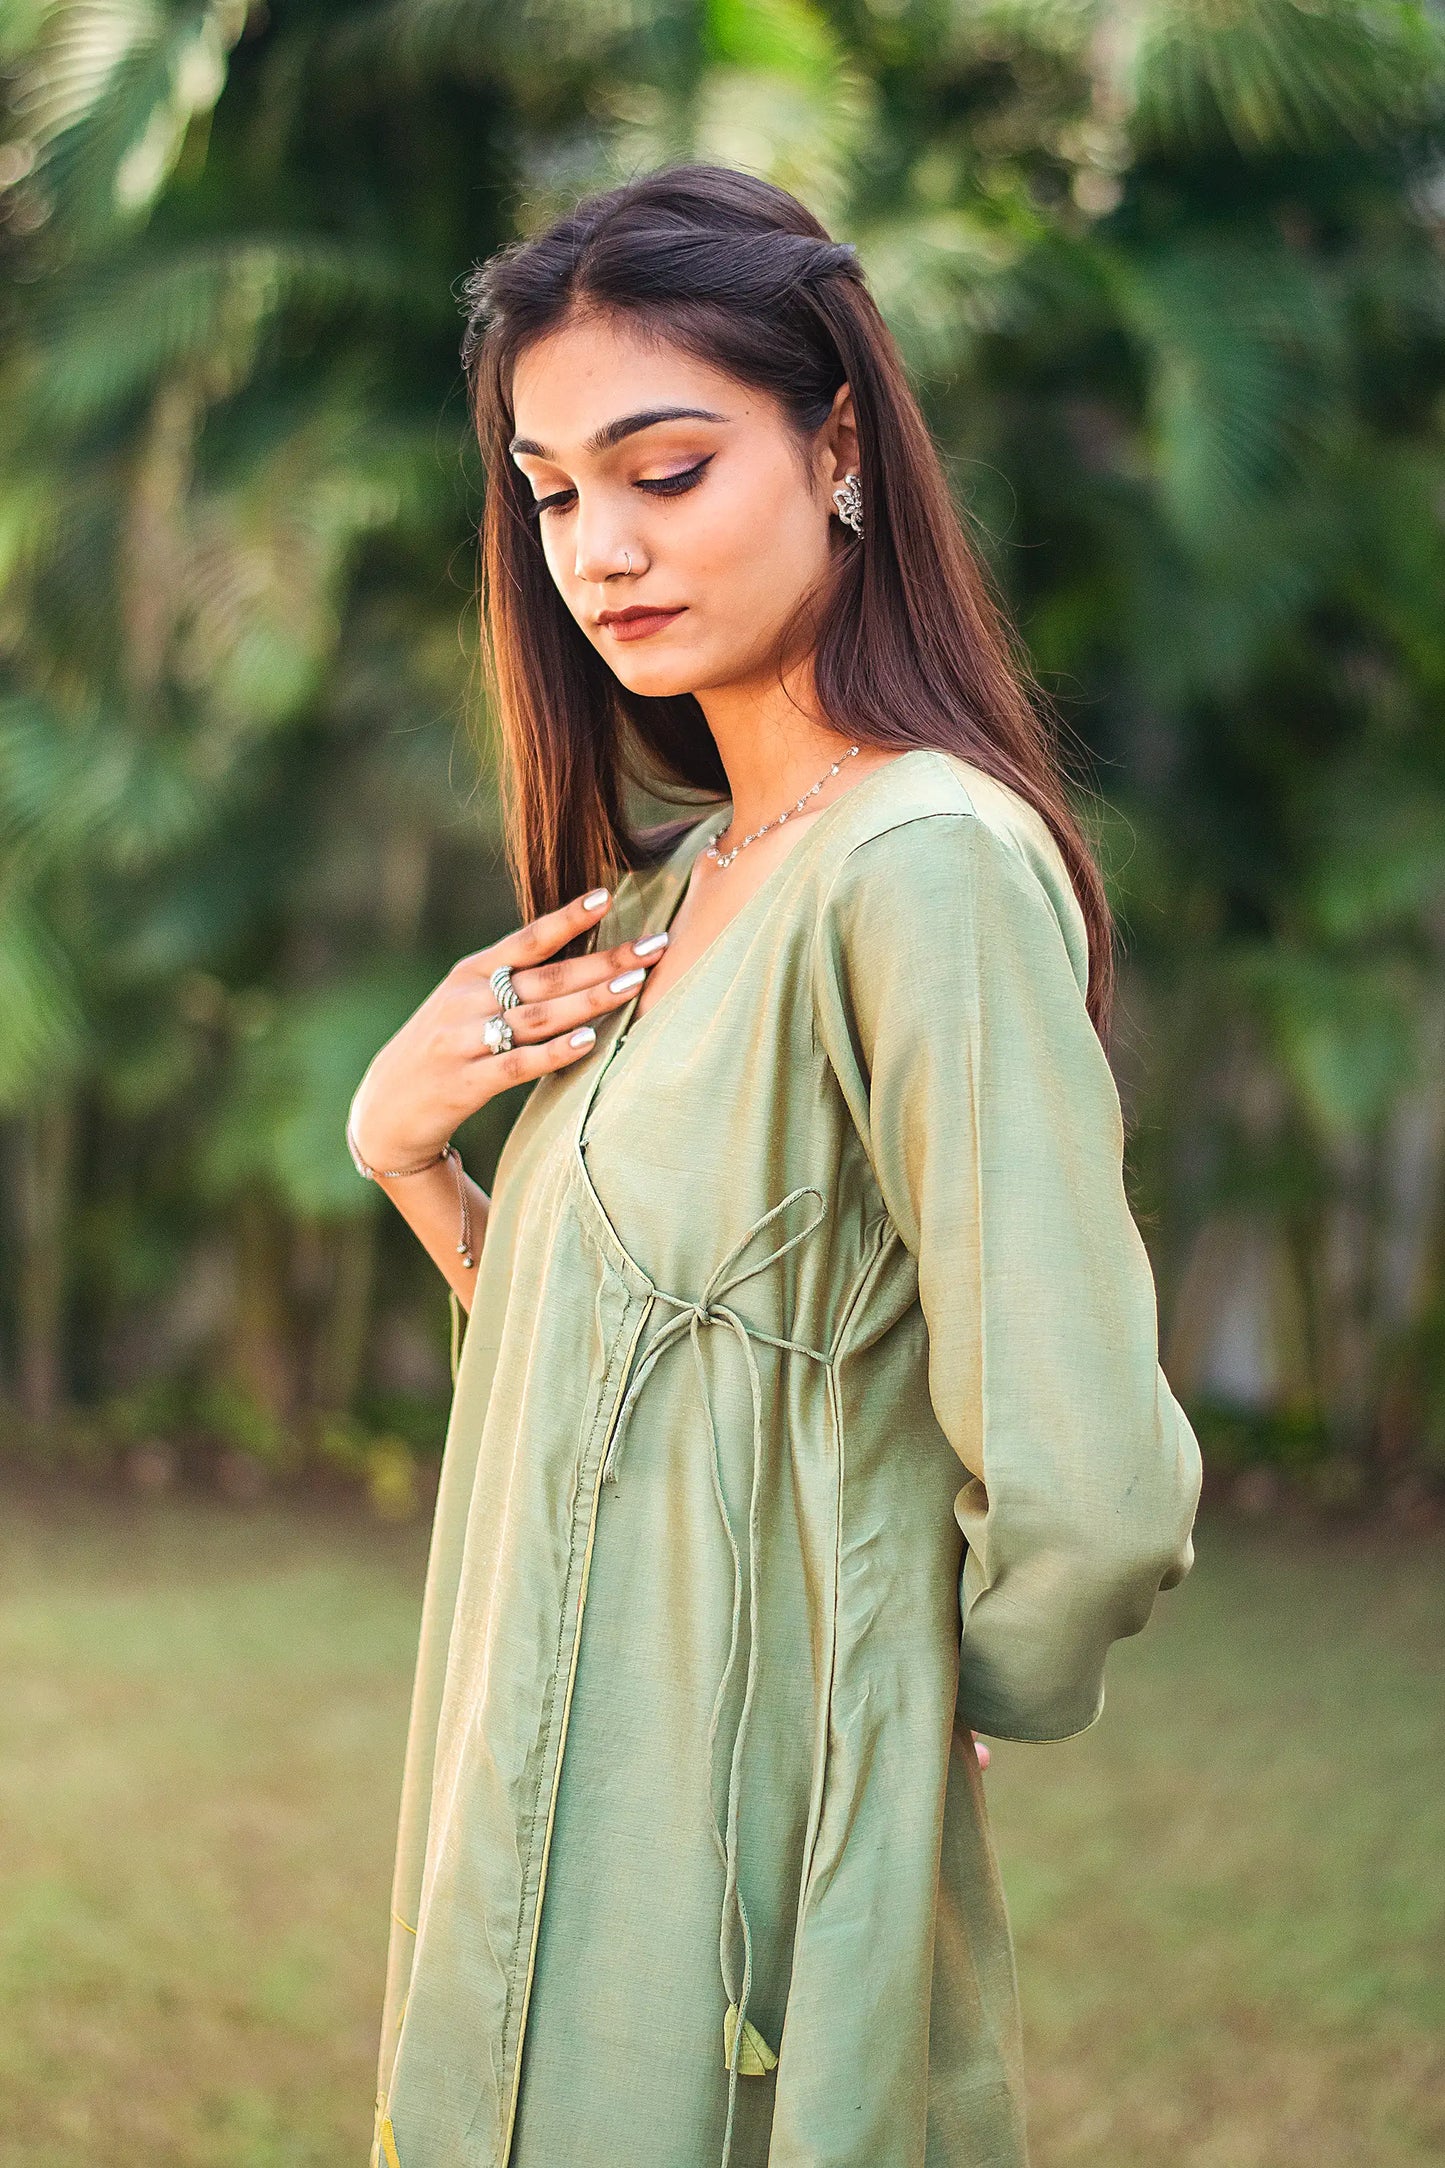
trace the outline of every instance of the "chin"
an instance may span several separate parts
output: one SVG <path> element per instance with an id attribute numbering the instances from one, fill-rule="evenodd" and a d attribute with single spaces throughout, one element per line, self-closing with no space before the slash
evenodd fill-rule
<path id="1" fill-rule="evenodd" d="M 698 681 L 697 665 L 685 663 L 678 657 L 656 656 L 647 658 L 625 654 L 609 654 L 606 659 L 615 676 L 628 691 L 645 698 L 667 698 L 692 693 Z"/>

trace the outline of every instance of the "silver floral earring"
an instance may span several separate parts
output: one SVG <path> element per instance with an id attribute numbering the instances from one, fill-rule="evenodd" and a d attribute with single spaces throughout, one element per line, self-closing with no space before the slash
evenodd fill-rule
<path id="1" fill-rule="evenodd" d="M 840 519 L 861 539 L 863 532 L 863 501 L 860 477 L 856 472 L 850 472 L 841 484 L 832 493 L 832 499 Z"/>

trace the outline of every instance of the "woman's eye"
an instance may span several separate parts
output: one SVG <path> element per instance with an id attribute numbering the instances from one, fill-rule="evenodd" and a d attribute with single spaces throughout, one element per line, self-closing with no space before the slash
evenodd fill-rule
<path id="1" fill-rule="evenodd" d="M 640 480 L 636 486 L 654 494 L 665 495 L 682 494 L 697 484 L 713 455 L 708 455 L 692 467 L 682 472 L 669 476 Z"/>
<path id="2" fill-rule="evenodd" d="M 635 486 L 651 494 L 666 496 L 679 495 L 695 487 L 714 455 L 709 454 L 690 468 L 676 474 L 639 480 Z M 538 520 L 543 513 L 567 511 L 575 501 L 576 491 L 570 489 L 532 500 L 528 509 L 531 517 Z"/>

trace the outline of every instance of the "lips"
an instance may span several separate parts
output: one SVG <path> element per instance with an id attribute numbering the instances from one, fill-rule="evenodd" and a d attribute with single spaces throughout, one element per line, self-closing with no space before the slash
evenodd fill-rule
<path id="1" fill-rule="evenodd" d="M 684 606 L 669 609 L 634 606 L 624 611 L 606 614 L 599 620 L 600 628 L 620 640 L 629 641 L 648 637 L 662 630 L 683 613 Z"/>

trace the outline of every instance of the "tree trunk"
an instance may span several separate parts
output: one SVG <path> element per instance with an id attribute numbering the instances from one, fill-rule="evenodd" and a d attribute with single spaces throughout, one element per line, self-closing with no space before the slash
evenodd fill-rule
<path id="1" fill-rule="evenodd" d="M 18 1189 L 19 1267 L 17 1277 L 17 1377 L 20 1407 L 27 1419 L 42 1426 L 54 1420 L 66 1398 L 63 1361 L 64 1321 L 74 1162 L 78 1131 L 74 1097 L 68 1094 L 22 1119 L 18 1127 Z"/>
<path id="2" fill-rule="evenodd" d="M 231 1323 L 230 1372 L 235 1383 L 264 1415 L 283 1428 L 290 1424 L 297 1407 L 296 1367 L 287 1284 L 287 1234 L 272 1206 L 256 1193 L 241 1196 L 235 1209 L 236 1289 Z"/>
<path id="3" fill-rule="evenodd" d="M 379 1230 L 377 1216 L 369 1213 L 362 1221 L 346 1221 L 332 1236 L 334 1276 L 317 1338 L 313 1375 L 314 1404 L 327 1413 L 344 1414 L 351 1411 L 362 1382 L 374 1286 Z"/>

